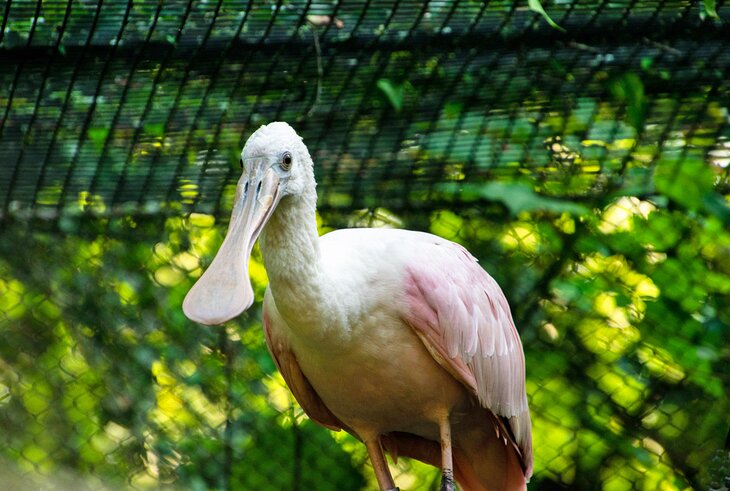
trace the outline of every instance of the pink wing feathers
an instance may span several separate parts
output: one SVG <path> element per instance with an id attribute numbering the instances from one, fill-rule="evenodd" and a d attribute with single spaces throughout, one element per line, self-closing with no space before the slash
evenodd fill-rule
<path id="1" fill-rule="evenodd" d="M 481 268 L 474 257 L 459 244 L 439 240 L 430 250 L 434 257 L 422 257 L 410 262 L 406 270 L 406 296 L 409 308 L 404 320 L 414 329 L 436 360 L 474 393 L 482 406 L 507 419 L 521 454 L 526 479 L 532 475 L 532 454 L 531 425 L 525 389 L 524 357 L 520 340 L 505 297 L 496 281 Z"/>

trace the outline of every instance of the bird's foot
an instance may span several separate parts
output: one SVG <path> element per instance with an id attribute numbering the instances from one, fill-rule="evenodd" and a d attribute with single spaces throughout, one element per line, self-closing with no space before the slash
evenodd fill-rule
<path id="1" fill-rule="evenodd" d="M 441 484 L 440 491 L 456 491 L 456 489 L 452 471 L 451 470 L 447 470 L 443 472 Z"/>

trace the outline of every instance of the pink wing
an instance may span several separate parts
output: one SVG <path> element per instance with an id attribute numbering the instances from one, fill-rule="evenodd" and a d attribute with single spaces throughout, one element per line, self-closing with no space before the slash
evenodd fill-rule
<path id="1" fill-rule="evenodd" d="M 287 385 L 306 414 L 314 421 L 332 430 L 337 431 L 346 427 L 326 406 L 301 370 L 294 354 L 289 348 L 284 338 L 278 335 L 272 327 L 265 302 L 263 313 L 263 327 L 268 348 L 275 362 Z"/>
<path id="2" fill-rule="evenodd" d="M 436 360 L 474 393 L 481 405 L 498 415 L 507 418 L 521 455 L 527 479 L 532 473 L 532 455 L 531 424 L 525 388 L 524 353 L 506 299 L 498 284 L 478 264 L 475 258 L 459 244 L 439 240 L 430 251 L 429 255 L 410 262 L 406 269 L 406 294 L 409 310 L 404 317 L 406 322 L 414 329 Z"/>

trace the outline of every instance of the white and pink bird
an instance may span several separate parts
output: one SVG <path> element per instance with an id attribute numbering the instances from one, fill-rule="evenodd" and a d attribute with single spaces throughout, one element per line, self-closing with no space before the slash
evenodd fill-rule
<path id="1" fill-rule="evenodd" d="M 183 309 L 189 319 L 208 325 L 221 324 L 239 315 L 252 305 L 254 298 L 247 271 L 251 250 L 257 236 L 270 282 L 263 303 L 263 324 L 268 348 L 294 396 L 311 419 L 332 430 L 346 430 L 365 444 L 381 491 L 397 489 L 383 453 L 414 458 L 442 468 L 442 490 L 453 490 L 455 478 L 461 489 L 498 491 L 525 489 L 533 468 L 531 424 L 525 388 L 524 354 L 502 289 L 462 246 L 427 233 L 387 229 L 347 229 L 319 236 L 316 221 L 316 185 L 311 157 L 301 138 L 287 123 L 277 122 L 259 128 L 248 140 L 241 154 L 243 171 L 238 184 L 228 232 L 214 260 L 185 298 Z"/>

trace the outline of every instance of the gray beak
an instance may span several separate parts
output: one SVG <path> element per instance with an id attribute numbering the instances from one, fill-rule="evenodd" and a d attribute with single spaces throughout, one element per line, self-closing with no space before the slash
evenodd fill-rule
<path id="1" fill-rule="evenodd" d="M 221 324 L 241 314 L 253 304 L 254 296 L 248 273 L 248 266 L 252 248 L 261 231 L 275 209 L 281 197 L 282 181 L 273 168 L 266 166 L 265 158 L 254 158 L 248 160 L 245 166 L 249 174 L 244 173 L 238 181 L 231 219 L 226 236 L 218 252 L 209 267 L 193 286 L 186 296 L 183 303 L 183 311 L 188 318 L 196 322 L 207 325 L 216 325 Z"/>

